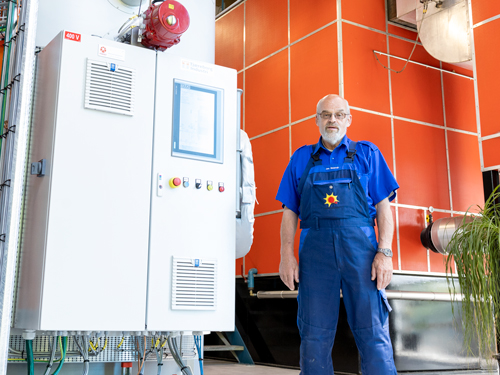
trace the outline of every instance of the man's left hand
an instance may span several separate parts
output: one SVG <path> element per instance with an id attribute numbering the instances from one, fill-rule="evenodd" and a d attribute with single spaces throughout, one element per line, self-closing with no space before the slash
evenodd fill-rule
<path id="1" fill-rule="evenodd" d="M 392 258 L 385 255 L 381 253 L 377 253 L 372 264 L 371 276 L 371 280 L 377 280 L 377 289 L 380 290 L 386 288 L 389 284 L 391 280 L 393 271 L 393 263 Z"/>

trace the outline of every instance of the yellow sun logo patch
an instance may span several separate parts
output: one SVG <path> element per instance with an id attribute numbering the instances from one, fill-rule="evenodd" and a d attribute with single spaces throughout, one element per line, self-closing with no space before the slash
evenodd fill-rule
<path id="1" fill-rule="evenodd" d="M 338 204 L 339 202 L 337 198 L 339 196 L 334 196 L 333 193 L 332 194 L 328 194 L 327 193 L 326 198 L 322 198 L 325 200 L 325 204 L 329 204 L 328 205 L 330 208 L 331 204 Z"/>

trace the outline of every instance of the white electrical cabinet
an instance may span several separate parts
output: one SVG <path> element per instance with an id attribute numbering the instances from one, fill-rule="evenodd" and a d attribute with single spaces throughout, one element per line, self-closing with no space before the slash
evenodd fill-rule
<path id="1" fill-rule="evenodd" d="M 155 69 L 156 55 L 154 51 L 108 41 L 89 36 L 62 32 L 38 54 L 29 166 L 33 162 L 46 161 L 44 177 L 28 172 L 22 241 L 22 253 L 15 322 L 15 328 L 45 330 L 143 330 L 146 301 L 153 128 Z"/>
<path id="2" fill-rule="evenodd" d="M 144 48 L 122 44 L 91 36 L 63 31 L 39 53 L 29 159 L 15 327 L 21 329 L 83 331 L 232 331 L 234 327 L 234 297 L 237 131 L 237 94 L 236 71 L 208 63 L 183 58 L 169 52 L 159 53 Z"/>
<path id="3" fill-rule="evenodd" d="M 234 327 L 235 222 L 236 176 L 237 87 L 235 70 L 173 56 L 167 52 L 158 55 L 154 147 L 153 180 L 154 190 L 152 200 L 147 319 L 147 330 L 189 330 L 233 331 Z"/>

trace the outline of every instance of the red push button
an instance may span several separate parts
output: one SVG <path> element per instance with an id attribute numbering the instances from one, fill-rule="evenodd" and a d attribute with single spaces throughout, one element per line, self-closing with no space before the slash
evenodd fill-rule
<path id="1" fill-rule="evenodd" d="M 224 186 L 219 186 L 219 192 L 224 192 L 225 189 Z"/>
<path id="2" fill-rule="evenodd" d="M 180 186 L 182 182 L 180 178 L 178 177 L 174 177 L 169 180 L 169 184 L 171 188 L 176 188 Z"/>

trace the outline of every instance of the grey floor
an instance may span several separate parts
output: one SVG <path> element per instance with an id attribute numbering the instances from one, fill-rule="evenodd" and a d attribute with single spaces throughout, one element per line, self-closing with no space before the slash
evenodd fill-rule
<path id="1" fill-rule="evenodd" d="M 238 364 L 229 362 L 210 360 L 205 360 L 204 375 L 274 375 L 299 375 L 300 371 L 296 370 L 278 368 L 266 366 L 261 366 L 257 365 L 253 366 Z"/>

